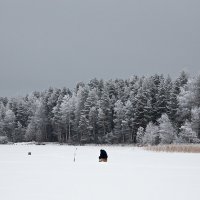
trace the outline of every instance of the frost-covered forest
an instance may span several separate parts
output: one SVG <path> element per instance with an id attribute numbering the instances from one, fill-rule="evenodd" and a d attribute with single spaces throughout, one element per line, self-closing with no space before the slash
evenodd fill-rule
<path id="1" fill-rule="evenodd" d="M 154 145 L 160 144 L 183 143 L 198 143 L 200 138 L 200 75 L 191 78 L 187 73 L 182 72 L 178 78 L 173 81 L 169 76 L 165 77 L 157 74 L 149 77 L 143 77 L 133 76 L 129 79 L 123 80 L 124 79 L 108 80 L 108 81 L 93 79 L 87 84 L 81 82 L 77 84 L 74 90 L 66 88 L 59 89 L 55 88 L 50 88 L 42 92 L 34 92 L 23 97 L 10 98 L 4 97 L 0 97 L 0 139 L 2 143 L 5 140 L 12 142 L 32 141 L 41 142 L 56 142 L 73 144 L 77 144 L 96 143 L 94 144 L 107 143 L 113 144 L 122 143 L 134 143 L 140 145 L 145 145 L 149 144 Z"/>

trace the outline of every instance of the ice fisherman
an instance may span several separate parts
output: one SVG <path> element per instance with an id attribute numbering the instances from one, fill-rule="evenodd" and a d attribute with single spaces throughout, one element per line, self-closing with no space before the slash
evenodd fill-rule
<path id="1" fill-rule="evenodd" d="M 102 149 L 100 151 L 99 162 L 107 162 L 107 160 L 108 156 L 106 151 Z"/>

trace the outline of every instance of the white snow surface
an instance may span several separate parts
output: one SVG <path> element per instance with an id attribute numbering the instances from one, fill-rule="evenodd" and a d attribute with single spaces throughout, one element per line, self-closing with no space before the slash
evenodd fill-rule
<path id="1" fill-rule="evenodd" d="M 76 158 L 76 162 L 73 162 L 74 156 L 75 146 L 59 145 L 48 144 L 43 146 L 33 145 L 0 145 L 0 199 L 3 200 L 94 200 L 169 200 L 200 200 L 200 195 L 199 191 L 200 185 L 200 154 L 174 153 L 160 153 L 144 151 L 138 148 L 131 147 L 107 146 L 77 146 Z M 107 163 L 99 163 L 98 160 L 100 149 L 105 149 L 109 157 Z M 32 155 L 28 156 L 29 151 Z"/>

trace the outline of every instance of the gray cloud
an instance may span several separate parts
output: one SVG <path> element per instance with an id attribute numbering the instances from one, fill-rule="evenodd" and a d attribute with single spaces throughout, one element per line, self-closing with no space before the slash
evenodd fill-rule
<path id="1" fill-rule="evenodd" d="M 175 78 L 181 70 L 185 69 L 193 74 L 199 72 L 200 58 L 199 54 L 200 52 L 200 1 L 196 0 L 122 0 L 55 0 L 0 0 L 0 96 L 9 95 L 25 94 L 34 90 L 42 90 L 50 86 L 59 87 L 65 86 L 73 88 L 78 81 L 87 81 L 94 77 L 107 79 L 120 77 L 127 78 L 133 74 L 142 75 L 150 75 L 156 73 L 170 74 Z"/>

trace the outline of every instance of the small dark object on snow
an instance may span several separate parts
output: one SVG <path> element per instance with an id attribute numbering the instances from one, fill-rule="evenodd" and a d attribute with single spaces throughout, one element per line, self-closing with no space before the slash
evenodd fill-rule
<path id="1" fill-rule="evenodd" d="M 45 145 L 45 143 L 39 142 L 37 143 L 35 144 L 37 145 Z"/>
<path id="2" fill-rule="evenodd" d="M 107 154 L 105 150 L 101 149 L 100 151 L 99 162 L 107 162 L 108 155 Z"/>
<path id="3" fill-rule="evenodd" d="M 28 152 L 28 155 L 31 155 L 31 152 Z"/>

